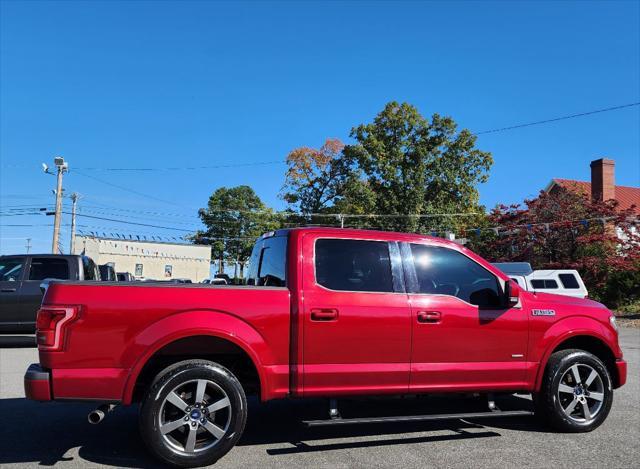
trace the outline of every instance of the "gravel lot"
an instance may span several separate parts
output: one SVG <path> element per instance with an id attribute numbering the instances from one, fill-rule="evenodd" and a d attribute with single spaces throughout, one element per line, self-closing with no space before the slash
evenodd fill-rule
<path id="1" fill-rule="evenodd" d="M 401 467 L 589 467 L 625 468 L 635 466 L 640 459 L 640 329 L 622 328 L 621 341 L 629 367 L 629 382 L 615 394 L 612 413 L 600 428 L 590 434 L 556 434 L 541 426 L 532 417 L 504 419 L 387 425 L 383 424 L 339 428 L 305 429 L 298 424 L 301 418 L 321 418 L 326 411 L 324 401 L 282 401 L 262 405 L 252 402 L 247 429 L 241 441 L 216 467 Z M 67 468 L 88 467 L 158 467 L 157 463 L 146 454 L 137 432 L 136 408 L 120 408 L 109 414 L 102 424 L 95 426 L 87 424 L 86 415 L 94 406 L 80 403 L 36 403 L 23 399 L 22 376 L 28 364 L 37 361 L 37 350 L 28 347 L 30 339 L 0 339 L 0 371 L 0 464 L 10 467 L 58 466 Z M 437 398 L 392 399 L 346 402 L 340 407 L 345 416 L 377 413 L 380 408 L 386 413 L 439 411 L 454 405 L 479 406 L 482 402 L 444 400 Z M 529 404 L 526 399 L 515 397 L 500 401 L 503 408 Z"/>

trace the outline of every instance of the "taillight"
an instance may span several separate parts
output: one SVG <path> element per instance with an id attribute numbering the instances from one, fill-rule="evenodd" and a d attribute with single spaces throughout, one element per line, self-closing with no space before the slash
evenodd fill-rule
<path id="1" fill-rule="evenodd" d="M 42 307 L 38 312 L 36 324 L 36 336 L 38 347 L 44 350 L 61 350 L 64 343 L 64 326 L 77 317 L 78 307 Z"/>

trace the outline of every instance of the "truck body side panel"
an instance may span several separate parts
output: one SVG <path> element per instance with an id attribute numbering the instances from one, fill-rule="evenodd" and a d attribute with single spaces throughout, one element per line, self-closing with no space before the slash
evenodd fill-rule
<path id="1" fill-rule="evenodd" d="M 152 284 L 97 284 L 84 282 L 69 284 L 51 285 L 45 297 L 44 304 L 67 305 L 80 305 L 79 317 L 68 327 L 64 352 L 40 352 L 41 365 L 55 370 L 53 382 L 54 398 L 77 398 L 79 392 L 85 397 L 85 383 L 91 390 L 91 380 L 102 379 L 102 397 L 130 400 L 131 383 L 148 358 L 158 349 L 174 340 L 195 335 L 213 335 L 232 341 L 245 350 L 254 361 L 262 382 L 264 396 L 283 395 L 288 387 L 290 303 L 289 292 L 286 288 L 261 287 L 228 287 L 224 286 Z M 74 375 L 75 386 L 62 384 L 62 376 Z M 215 305 L 215 309 L 202 310 L 203 305 Z"/>

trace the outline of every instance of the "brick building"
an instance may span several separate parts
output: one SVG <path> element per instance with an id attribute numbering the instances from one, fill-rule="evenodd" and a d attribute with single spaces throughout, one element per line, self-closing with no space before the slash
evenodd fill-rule
<path id="1" fill-rule="evenodd" d="M 552 192 L 560 187 L 573 191 L 579 192 L 596 200 L 604 201 L 613 199 L 617 201 L 619 209 L 624 210 L 634 206 L 634 211 L 636 215 L 640 215 L 640 187 L 621 186 L 615 184 L 615 161 L 611 159 L 601 158 L 590 163 L 591 171 L 591 182 L 566 179 L 553 178 L 544 191 Z"/>

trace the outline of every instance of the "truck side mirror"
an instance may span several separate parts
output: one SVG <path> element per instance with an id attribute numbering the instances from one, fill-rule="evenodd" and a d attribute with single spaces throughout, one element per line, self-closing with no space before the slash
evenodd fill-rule
<path id="1" fill-rule="evenodd" d="M 513 307 L 517 305 L 520 300 L 521 288 L 516 281 L 511 279 L 506 283 L 505 288 L 506 303 L 507 307 Z"/>

